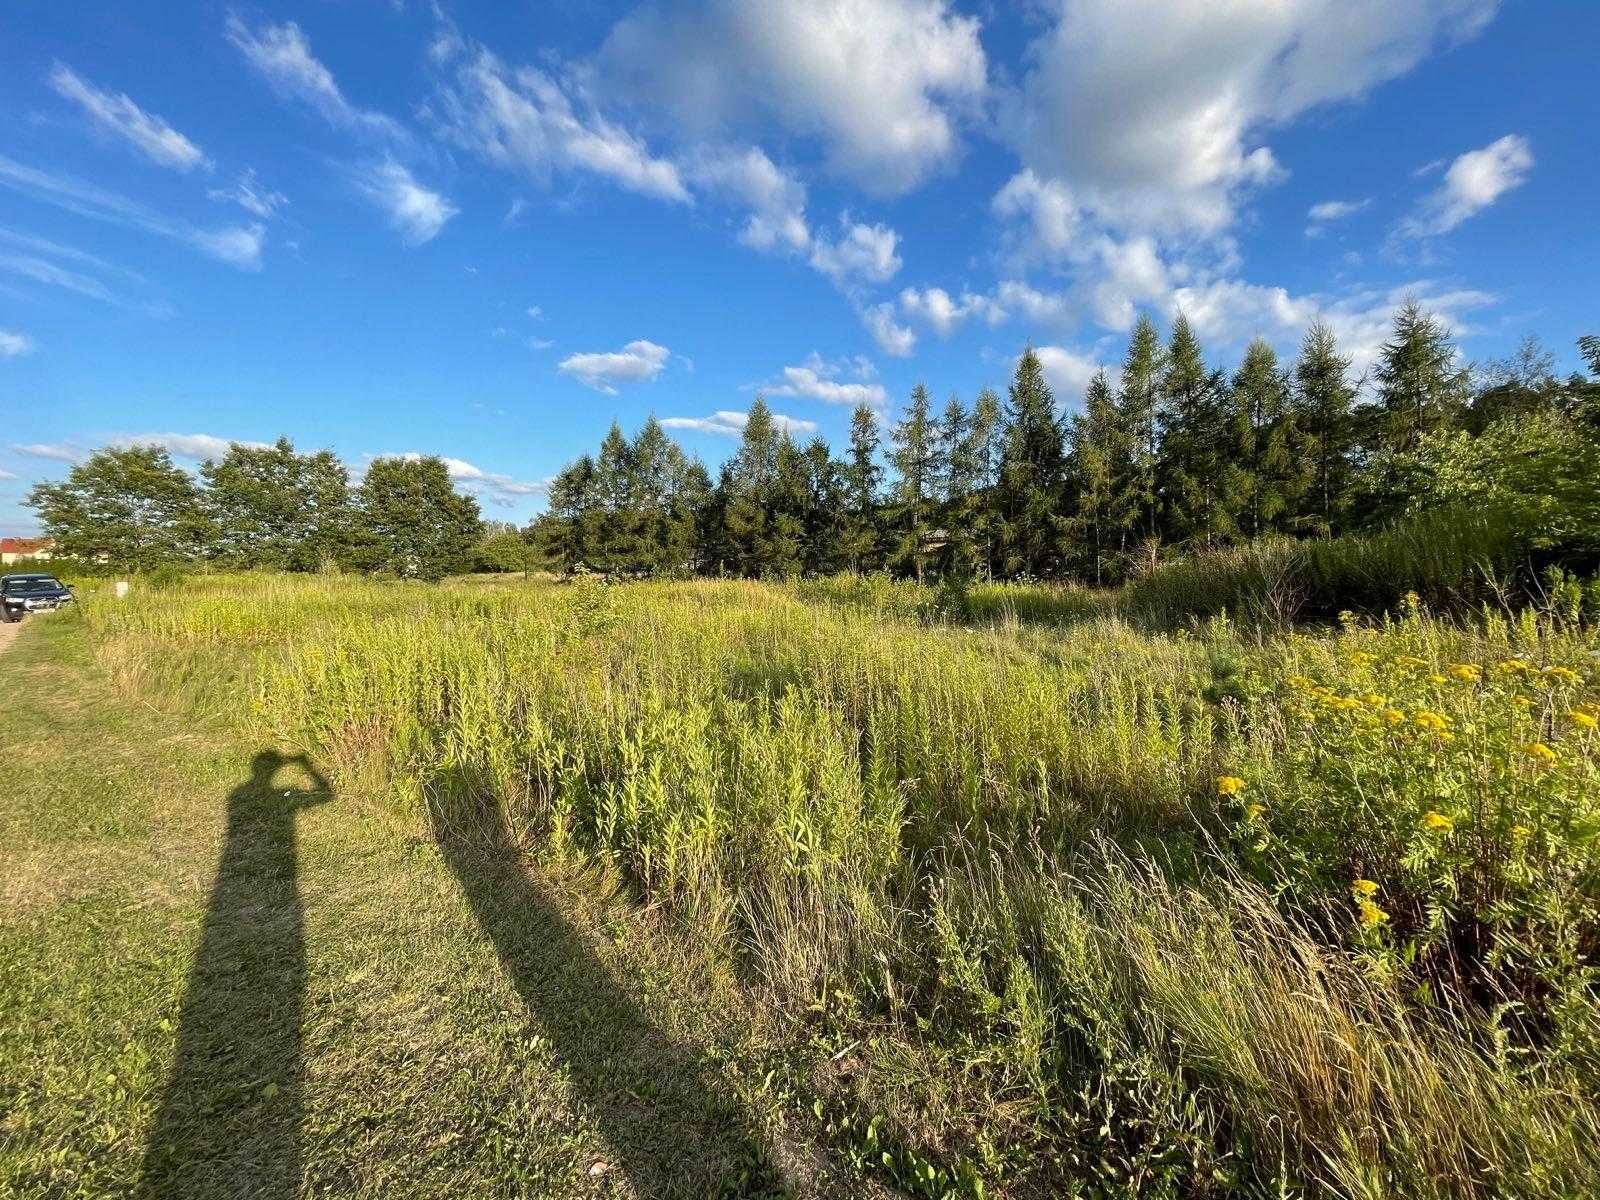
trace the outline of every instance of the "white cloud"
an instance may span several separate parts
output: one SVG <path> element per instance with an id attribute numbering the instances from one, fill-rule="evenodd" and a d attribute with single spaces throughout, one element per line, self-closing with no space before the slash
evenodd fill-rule
<path id="1" fill-rule="evenodd" d="M 866 381 L 876 374 L 870 362 L 860 357 L 831 363 L 813 352 L 802 365 L 783 367 L 779 381 L 765 385 L 761 390 L 772 395 L 791 396 L 821 401 L 825 403 L 852 406 L 864 404 L 877 408 L 887 406 L 888 394 L 881 384 Z M 840 379 L 841 375 L 855 375 L 855 379 Z"/>
<path id="2" fill-rule="evenodd" d="M 1009 103 L 1006 124 L 1024 162 L 1042 180 L 1060 180 L 1100 220 L 1124 231 L 1215 234 L 1231 225 L 1239 195 L 1283 175 L 1262 134 L 1317 106 L 1359 97 L 1378 84 L 1406 73 L 1438 44 L 1475 35 L 1495 13 L 1499 0 L 1248 0 L 1169 0 L 1155 19 L 1149 7 L 1120 0 L 1052 0 L 1052 24 L 1030 45 L 1025 79 Z"/>
<path id="3" fill-rule="evenodd" d="M 43 443 L 21 444 L 12 443 L 11 449 L 15 452 L 26 456 L 61 462 L 74 463 L 81 460 L 84 452 L 68 443 Z"/>
<path id="4" fill-rule="evenodd" d="M 909 357 L 914 351 L 916 340 L 915 332 L 908 327 L 897 324 L 894 319 L 894 308 L 892 302 L 883 302 L 874 306 L 863 308 L 860 313 L 863 323 L 883 352 L 894 357 Z"/>
<path id="5" fill-rule="evenodd" d="M 803 252 L 811 246 L 811 234 L 805 214 L 806 190 L 793 174 L 777 166 L 759 147 L 713 149 L 700 147 L 686 157 L 684 171 L 697 187 L 728 197 L 750 211 L 738 239 L 753 249 Z"/>
<path id="6" fill-rule="evenodd" d="M 390 222 L 407 245 L 416 246 L 431 240 L 459 210 L 447 198 L 419 184 L 406 168 L 392 159 L 372 166 L 356 175 L 355 182 L 358 191 L 387 214 Z"/>
<path id="7" fill-rule="evenodd" d="M 134 201 L 71 177 L 43 171 L 0 155 L 0 184 L 81 216 L 135 229 L 188 244 L 217 259 L 243 269 L 259 269 L 263 233 L 259 226 L 208 231 L 184 222 L 162 217 Z"/>
<path id="8" fill-rule="evenodd" d="M 111 302 L 115 299 L 109 289 L 97 279 L 34 256 L 0 253 L 0 272 L 69 291 L 102 301 Z"/>
<path id="9" fill-rule="evenodd" d="M 280 207 L 288 204 L 288 198 L 281 193 L 259 184 L 253 169 L 248 169 L 240 177 L 237 183 L 231 188 L 208 189 L 207 196 L 213 200 L 235 203 L 257 217 L 264 219 L 270 219 Z"/>
<path id="10" fill-rule="evenodd" d="M 448 456 L 438 456 L 445 467 L 449 478 L 464 490 L 501 507 L 511 507 L 519 500 L 545 493 L 548 489 L 548 481 L 523 481 L 507 474 L 485 470 L 468 461 Z M 425 456 L 418 452 L 411 451 L 387 456 L 367 455 L 358 473 L 363 475 L 375 457 L 391 457 L 410 462 L 421 461 Z"/>
<path id="11" fill-rule="evenodd" d="M 334 126 L 368 136 L 404 141 L 409 137 L 402 126 L 382 113 L 362 109 L 348 102 L 329 69 L 312 54 L 308 40 L 295 22 L 260 27 L 253 31 L 235 14 L 228 19 L 226 34 L 250 64 L 279 93 L 307 104 Z"/>
<path id="12" fill-rule="evenodd" d="M 1059 406 L 1070 409 L 1080 403 L 1083 395 L 1096 373 L 1107 368 L 1094 357 L 1057 345 L 1042 345 L 1033 349 Z M 1108 369 L 1108 377 L 1113 373 Z"/>
<path id="13" fill-rule="evenodd" d="M 0 480 L 15 480 L 19 477 L 14 473 L 0 468 Z"/>
<path id="14" fill-rule="evenodd" d="M 508 68 L 487 50 L 481 49 L 460 67 L 453 85 L 441 89 L 434 118 L 444 136 L 503 167 L 518 170 L 544 183 L 558 170 L 600 175 L 630 190 L 656 198 L 686 203 L 691 199 L 676 164 L 652 155 L 642 140 L 601 115 L 583 96 L 571 94 L 555 77 L 532 67 Z"/>
<path id="15" fill-rule="evenodd" d="M 667 112 L 674 130 L 703 138 L 773 120 L 790 133 L 819 142 L 827 167 L 877 194 L 903 193 L 953 161 L 959 150 L 956 111 L 975 107 L 986 93 L 986 62 L 977 19 L 953 13 L 947 0 L 793 0 L 780 4 L 752 5 L 741 0 L 664 1 L 648 5 L 616 25 L 600 55 L 600 73 L 617 92 Z"/>
<path id="16" fill-rule="evenodd" d="M 1357 201 L 1333 200 L 1314 204 L 1308 211 L 1308 219 L 1313 222 L 1328 222 L 1341 220 L 1364 211 L 1371 205 L 1370 197 Z"/>
<path id="17" fill-rule="evenodd" d="M 163 448 L 175 457 L 199 461 L 220 459 L 228 453 L 230 446 L 236 444 L 253 448 L 266 448 L 266 443 L 241 439 L 229 439 L 203 433 L 157 433 L 123 434 L 110 439 L 110 444 L 121 447 L 141 446 Z"/>
<path id="18" fill-rule="evenodd" d="M 529 318 L 533 320 L 542 320 L 545 315 L 541 306 L 531 306 L 526 309 L 526 313 Z"/>
<path id="19" fill-rule="evenodd" d="M 893 277 L 903 264 L 897 252 L 899 234 L 881 223 L 870 226 L 850 221 L 848 216 L 841 216 L 841 237 L 833 242 L 819 238 L 814 241 L 809 261 L 814 268 L 846 290 L 855 283 L 883 283 Z"/>
<path id="20" fill-rule="evenodd" d="M 670 357 L 670 351 L 665 347 L 643 339 L 631 342 L 617 352 L 589 352 L 570 355 L 558 364 L 558 370 L 570 375 L 586 386 L 608 395 L 617 394 L 618 385 L 652 381 L 661 373 Z"/>
<path id="21" fill-rule="evenodd" d="M 1374 363 L 1390 334 L 1394 312 L 1412 298 L 1462 333 L 1467 315 L 1496 301 L 1494 296 L 1481 290 L 1441 288 L 1431 280 L 1418 280 L 1390 289 L 1364 288 L 1338 294 L 1293 295 L 1281 287 L 1257 285 L 1233 279 L 1223 279 L 1175 289 L 1163 307 L 1168 317 L 1182 310 L 1201 341 L 1217 346 L 1239 348 L 1258 335 L 1283 348 L 1291 350 L 1314 320 L 1326 322 L 1339 340 L 1341 352 L 1351 357 L 1353 370 L 1359 375 Z"/>
<path id="22" fill-rule="evenodd" d="M 1425 237 L 1445 234 L 1491 205 L 1504 194 L 1522 185 L 1535 162 L 1528 139 L 1518 135 L 1507 135 L 1480 149 L 1462 154 L 1450 163 L 1440 187 L 1420 200 L 1415 212 L 1399 225 L 1399 234 L 1409 237 Z"/>
<path id="23" fill-rule="evenodd" d="M 59 61 L 50 74 L 50 84 L 59 95 L 74 102 L 101 128 L 127 141 L 153 162 L 182 171 L 210 165 L 200 148 L 161 118 L 145 111 L 126 95 L 101 91 Z"/>
<path id="24" fill-rule="evenodd" d="M 1016 238 L 1019 259 L 1025 261 L 1032 258 L 1053 259 L 1067 256 L 1074 246 L 1082 223 L 1078 203 L 1068 187 L 1058 180 L 1043 180 L 1030 169 L 1024 169 L 1011 178 L 991 200 L 991 209 L 998 218 L 1027 222 L 1028 229 L 1026 238 Z"/>
<path id="25" fill-rule="evenodd" d="M 672 417 L 662 418 L 659 423 L 666 428 L 692 430 L 705 433 L 736 437 L 742 434 L 748 422 L 748 412 L 720 410 L 707 417 L 696 418 L 686 417 Z M 814 433 L 818 427 L 815 422 L 794 418 L 778 413 L 771 413 L 773 422 L 779 430 L 793 435 Z"/>
<path id="26" fill-rule="evenodd" d="M 36 347 L 35 341 L 26 334 L 10 331 L 0 330 L 0 358 L 20 357 L 31 353 Z"/>
<path id="27" fill-rule="evenodd" d="M 265 233 L 264 225 L 255 223 L 251 225 L 213 231 L 192 230 L 189 235 L 193 243 L 205 253 L 218 260 L 246 270 L 260 270 Z"/>
<path id="28" fill-rule="evenodd" d="M 903 289 L 900 295 L 900 304 L 903 311 L 925 322 L 942 337 L 947 337 L 969 318 L 978 317 L 992 326 L 1002 323 L 1007 315 L 1003 307 L 990 298 L 967 291 L 963 292 L 959 299 L 954 299 L 942 288 L 930 287 L 919 291 L 913 288 Z"/>

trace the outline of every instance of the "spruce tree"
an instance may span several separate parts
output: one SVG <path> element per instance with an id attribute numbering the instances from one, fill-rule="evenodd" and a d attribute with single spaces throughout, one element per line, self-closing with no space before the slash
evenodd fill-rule
<path id="1" fill-rule="evenodd" d="M 1184 315 L 1177 315 L 1160 382 L 1157 421 L 1160 434 L 1156 490 L 1168 534 L 1175 540 L 1210 542 L 1228 533 L 1228 523 L 1218 504 L 1226 426 L 1220 402 L 1221 380 L 1207 371 L 1199 343 Z"/>
<path id="2" fill-rule="evenodd" d="M 968 505 L 970 535 L 981 574 L 986 579 L 993 577 L 996 569 L 999 524 L 996 507 L 996 487 L 1003 442 L 1003 416 L 1000 398 L 992 388 L 983 387 L 977 396 L 968 426 L 964 459 L 970 464 L 972 475 L 971 494 Z"/>
<path id="3" fill-rule="evenodd" d="M 1297 442 L 1295 453 L 1297 466 L 1289 476 L 1304 483 L 1292 523 L 1298 528 L 1327 537 L 1343 531 L 1351 505 L 1357 432 L 1357 424 L 1353 409 L 1355 390 L 1348 380 L 1350 360 L 1339 353 L 1334 333 L 1325 323 L 1315 322 L 1304 336 L 1294 370 L 1292 418 Z"/>
<path id="4" fill-rule="evenodd" d="M 1391 341 L 1384 345 L 1376 370 L 1378 421 L 1373 449 L 1378 454 L 1413 453 L 1424 436 L 1458 419 L 1464 410 L 1469 388 L 1468 371 L 1456 365 L 1456 354 L 1446 328 L 1414 301 L 1408 301 L 1395 317 Z"/>
<path id="5" fill-rule="evenodd" d="M 976 447 L 971 436 L 971 418 L 957 395 L 951 394 L 937 429 L 942 488 L 939 523 L 943 531 L 943 545 L 939 554 L 939 569 L 946 578 L 967 579 L 973 575 L 978 561 L 977 541 L 974 526 L 974 507 L 979 485 L 979 469 L 976 457 Z"/>
<path id="6" fill-rule="evenodd" d="M 1081 548 L 1081 573 L 1098 585 L 1116 573 L 1116 559 L 1129 514 L 1118 506 L 1117 480 L 1126 472 L 1127 449 L 1113 394 L 1105 370 L 1097 371 L 1086 392 L 1083 411 L 1072 419 L 1069 470 L 1075 482 L 1077 501 L 1074 530 Z"/>
<path id="7" fill-rule="evenodd" d="M 1295 434 L 1290 410 L 1288 381 L 1271 346 L 1259 337 L 1251 343 L 1230 385 L 1230 452 L 1224 466 L 1223 496 L 1234 525 L 1244 536 L 1253 537 L 1283 529 L 1302 488 L 1295 465 Z"/>
<path id="8" fill-rule="evenodd" d="M 1160 531 L 1156 473 L 1159 450 L 1157 403 L 1163 368 L 1163 355 L 1159 334 L 1152 319 L 1141 313 L 1131 335 L 1123 367 L 1118 403 L 1119 423 L 1128 452 L 1124 476 L 1115 483 L 1119 507 L 1131 509 L 1135 515 L 1128 531 L 1129 538 L 1155 539 Z"/>
<path id="9" fill-rule="evenodd" d="M 851 570 L 861 572 L 876 569 L 880 561 L 878 506 L 882 471 L 878 461 L 880 438 L 876 414 L 867 404 L 860 404 L 852 414 L 849 456 L 844 469 L 844 483 L 848 507 L 848 518 L 844 533 L 845 556 Z"/>
<path id="10" fill-rule="evenodd" d="M 1005 431 L 997 490 L 1002 562 L 1008 574 L 1044 577 L 1053 573 L 1058 559 L 1059 512 L 1065 471 L 1065 452 L 1054 400 L 1037 355 L 1029 346 L 1019 360 L 1008 395 Z"/>
<path id="11" fill-rule="evenodd" d="M 923 577 L 924 561 L 923 548 L 937 463 L 935 423 L 931 420 L 929 395 L 925 386 L 919 383 L 912 390 L 906 417 L 893 429 L 890 461 L 896 472 L 896 480 L 892 490 L 890 521 L 894 537 L 891 561 L 902 570 L 909 571 L 920 583 Z"/>

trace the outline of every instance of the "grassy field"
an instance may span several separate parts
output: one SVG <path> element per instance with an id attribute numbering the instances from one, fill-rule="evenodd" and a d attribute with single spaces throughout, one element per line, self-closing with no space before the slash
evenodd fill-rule
<path id="1" fill-rule="evenodd" d="M 97 1194 L 143 1176 L 168 1194 L 227 1193 L 228 1170 L 323 1192 L 856 1194 L 868 1185 L 927 1195 L 1577 1196 L 1600 1192 L 1600 940 L 1600 642 L 1570 614 L 1480 610 L 1438 620 L 1414 605 L 1381 622 L 1348 617 L 1312 633 L 1172 620 L 1173 598 L 1028 588 L 977 589 L 959 600 L 884 582 L 405 585 L 264 576 L 207 579 L 28 630 L 5 667 L 55 699 L 7 714 L 3 742 L 31 786 L 8 802 L 4 1010 L 5 1183 L 26 1194 Z"/>

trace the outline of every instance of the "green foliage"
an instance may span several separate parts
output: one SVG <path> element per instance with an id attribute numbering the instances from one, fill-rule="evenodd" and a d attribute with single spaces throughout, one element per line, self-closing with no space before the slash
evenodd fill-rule
<path id="1" fill-rule="evenodd" d="M 102 449 L 71 469 L 64 482 L 35 484 L 26 503 L 38 512 L 43 529 L 64 556 L 109 563 L 124 570 L 148 570 L 159 565 L 196 558 L 210 541 L 213 532 L 192 477 L 173 464 L 165 448 L 146 446 Z"/>
<path id="2" fill-rule="evenodd" d="M 347 545 L 351 515 L 347 472 L 342 464 L 329 450 L 299 455 L 286 437 L 267 447 L 233 443 L 221 460 L 207 461 L 200 467 L 205 507 L 215 530 L 207 554 L 229 567 L 310 571 L 341 558 Z"/>
<path id="3" fill-rule="evenodd" d="M 358 526 L 352 554 L 355 561 L 365 569 L 389 572 L 400 577 L 435 580 L 466 565 L 472 547 L 481 535 L 482 523 L 476 501 L 453 490 L 445 463 L 435 456 L 416 458 L 378 458 L 371 463 L 357 495 Z"/>
<path id="4" fill-rule="evenodd" d="M 1054 400 L 1036 353 L 1029 347 L 1019 359 L 1008 394 L 1005 431 L 994 501 L 998 524 L 1001 560 L 1007 574 L 1044 577 L 1058 569 L 1062 494 L 1066 472 L 1066 452 Z"/>

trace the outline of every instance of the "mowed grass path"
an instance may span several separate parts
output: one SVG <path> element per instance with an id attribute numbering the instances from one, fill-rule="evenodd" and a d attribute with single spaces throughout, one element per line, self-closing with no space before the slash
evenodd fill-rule
<path id="1" fill-rule="evenodd" d="M 608 901 L 594 881 L 556 881 L 529 873 L 503 837 L 454 835 L 445 825 L 339 789 L 288 748 L 246 744 L 226 728 L 118 698 L 99 680 L 81 625 L 66 618 L 30 621 L 0 661 L 8 697 L 0 718 L 0 755 L 7 771 L 0 818 L 0 1196 L 601 1196 L 862 1194 L 827 1155 L 784 1132 L 789 1105 L 773 1092 L 763 1055 L 774 1045 L 733 985 L 629 905 Z"/>

